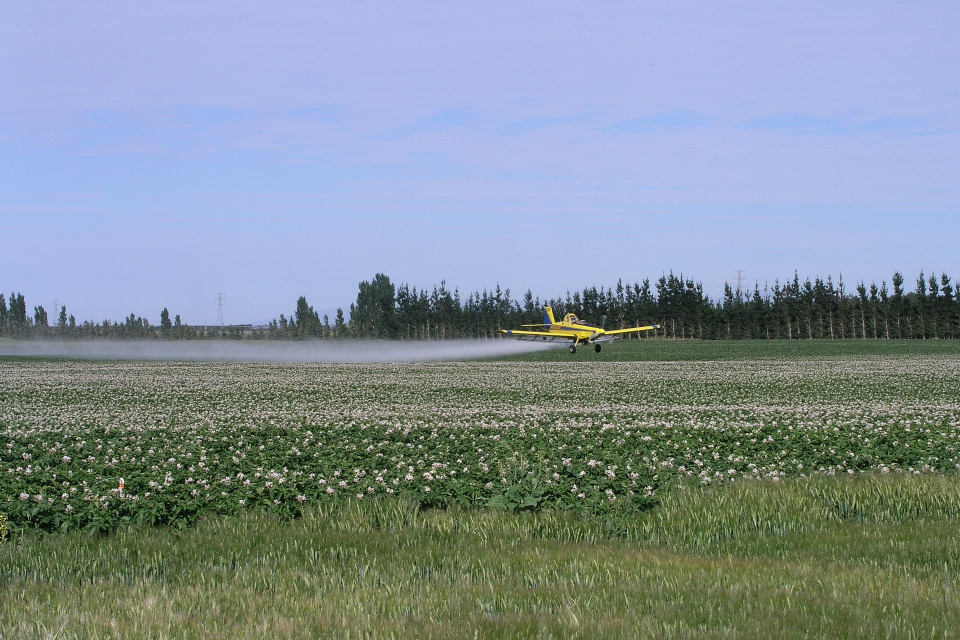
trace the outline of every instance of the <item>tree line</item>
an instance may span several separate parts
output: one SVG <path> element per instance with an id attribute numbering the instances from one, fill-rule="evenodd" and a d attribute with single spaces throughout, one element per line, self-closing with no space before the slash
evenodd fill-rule
<path id="1" fill-rule="evenodd" d="M 158 326 L 133 313 L 121 322 L 77 322 L 62 305 L 52 325 L 43 306 L 35 306 L 31 317 L 22 294 L 0 295 L 0 336 L 11 337 L 205 339 L 336 339 L 359 338 L 415 340 L 496 337 L 498 329 L 542 322 L 544 304 L 552 307 L 557 318 L 568 312 L 615 329 L 658 323 L 662 329 L 643 335 L 682 339 L 934 339 L 960 338 L 960 283 L 954 284 L 946 273 L 925 275 L 922 271 L 909 292 L 899 271 L 879 285 L 860 282 L 850 290 L 841 278 L 800 279 L 796 271 L 790 280 L 743 290 L 726 285 L 721 299 L 715 300 L 705 294 L 701 283 L 671 272 L 653 282 L 649 279 L 629 285 L 620 280 L 614 287 L 588 287 L 561 297 L 541 300 L 528 289 L 518 300 L 502 287 L 468 293 L 466 298 L 443 282 L 428 289 L 405 284 L 395 285 L 388 276 L 378 273 L 369 281 L 360 282 L 356 300 L 345 313 L 339 308 L 333 319 L 318 314 L 301 295 L 291 316 L 281 315 L 266 326 L 199 327 L 186 325 L 163 308 Z"/>
<path id="2" fill-rule="evenodd" d="M 74 339 L 111 338 L 145 339 L 164 338 L 175 339 L 242 338 L 242 327 L 216 327 L 190 326 L 182 323 L 179 314 L 171 320 L 169 311 L 165 308 L 160 312 L 160 325 L 152 325 L 148 319 L 132 313 L 119 322 L 106 319 L 101 322 L 85 321 L 78 323 L 73 315 L 67 313 L 66 305 L 60 307 L 56 322 L 51 322 L 48 313 L 42 305 L 33 307 L 33 314 L 29 315 L 24 295 L 11 293 L 8 302 L 6 297 L 0 292 L 0 337 L 15 338 L 70 338 Z"/>
<path id="3" fill-rule="evenodd" d="M 293 315 L 270 323 L 268 335 L 278 337 L 429 339 L 496 337 L 498 329 L 542 322 L 544 304 L 552 306 L 557 317 L 570 312 L 598 323 L 604 318 L 606 328 L 625 328 L 659 323 L 661 330 L 643 335 L 699 339 L 830 339 L 853 338 L 889 339 L 960 338 L 960 283 L 953 284 L 947 274 L 918 275 L 913 291 L 906 291 L 902 274 L 895 272 L 889 284 L 857 284 L 851 291 L 840 276 L 835 283 L 831 277 L 800 280 L 796 271 L 792 279 L 743 291 L 726 284 L 722 298 L 714 301 L 704 291 L 701 283 L 671 272 L 655 281 L 628 284 L 618 281 L 615 287 L 588 287 L 561 297 L 541 300 L 529 290 L 517 301 L 508 289 L 474 291 L 463 298 L 458 289 L 448 290 L 445 281 L 429 289 L 402 284 L 396 287 L 384 273 L 360 283 L 356 301 L 350 305 L 348 321 L 340 308 L 333 323 L 326 315 L 322 319 L 302 296 Z"/>

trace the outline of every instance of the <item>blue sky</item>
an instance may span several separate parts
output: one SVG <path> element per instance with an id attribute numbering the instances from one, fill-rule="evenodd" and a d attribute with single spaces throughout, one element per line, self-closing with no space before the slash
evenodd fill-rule
<path id="1" fill-rule="evenodd" d="M 583 286 L 637 281 L 673 270 L 701 281 L 714 296 L 742 269 L 750 282 L 818 275 L 879 282 L 900 269 L 911 283 L 920 269 L 960 276 L 960 5 L 954 2 L 792 3 L 515 2 L 485 3 L 4 2 L 0 5 L 0 289 L 22 291 L 30 305 L 62 303 L 79 319 L 119 319 L 133 312 L 157 322 L 164 305 L 193 325 L 216 320 L 216 294 L 225 293 L 227 322 L 262 322 L 291 311 L 300 294 L 324 314 L 350 305 L 359 281 L 384 271 L 395 281 L 429 287 L 443 280 L 465 292 L 496 285 L 549 298 Z"/>

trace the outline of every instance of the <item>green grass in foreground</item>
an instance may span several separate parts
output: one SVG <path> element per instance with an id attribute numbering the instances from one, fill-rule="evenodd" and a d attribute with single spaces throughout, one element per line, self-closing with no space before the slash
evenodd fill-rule
<path id="1" fill-rule="evenodd" d="M 602 352 L 596 354 L 592 345 L 579 345 L 576 354 L 569 354 L 566 345 L 546 350 L 500 358 L 496 360 L 543 362 L 599 361 L 703 361 L 759 359 L 790 359 L 812 357 L 855 356 L 932 355 L 960 355 L 960 340 L 742 340 L 720 341 L 651 339 L 618 340 L 602 346 Z"/>
<path id="2" fill-rule="evenodd" d="M 955 532 L 960 505 L 960 477 L 949 475 L 914 477 L 901 475 L 737 483 L 714 488 L 678 490 L 665 496 L 657 510 L 601 520 L 585 520 L 560 512 L 513 514 L 488 511 L 422 511 L 405 501 L 331 502 L 289 523 L 258 513 L 204 520 L 187 530 L 124 530 L 106 537 L 26 534 L 0 546 L 0 637 L 104 638 L 108 637 L 247 638 L 257 637 L 446 638 L 580 637 L 737 638 L 947 638 L 960 636 L 960 543 Z"/>

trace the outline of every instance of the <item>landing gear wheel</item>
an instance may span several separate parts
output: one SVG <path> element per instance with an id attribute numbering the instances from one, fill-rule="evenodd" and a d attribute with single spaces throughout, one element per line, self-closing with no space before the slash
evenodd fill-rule
<path id="1" fill-rule="evenodd" d="M 575 345 L 571 345 L 569 348 L 569 352 L 572 354 L 575 354 L 576 352 L 576 347 Z"/>
<path id="2" fill-rule="evenodd" d="M 596 353 L 600 353 L 601 351 L 601 345 L 599 344 L 595 344 L 595 351 Z"/>

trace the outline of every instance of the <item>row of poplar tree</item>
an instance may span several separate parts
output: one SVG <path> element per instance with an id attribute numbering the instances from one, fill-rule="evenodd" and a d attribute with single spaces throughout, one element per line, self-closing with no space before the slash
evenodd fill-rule
<path id="1" fill-rule="evenodd" d="M 662 325 L 660 331 L 641 334 L 645 337 L 657 335 L 672 338 L 721 339 L 960 338 L 960 283 L 952 284 L 948 274 L 926 276 L 921 272 L 912 291 L 905 290 L 903 275 L 895 272 L 889 284 L 859 284 L 850 291 L 840 277 L 835 283 L 831 277 L 800 280 L 796 272 L 791 280 L 747 291 L 726 286 L 722 299 L 714 300 L 704 293 L 702 284 L 671 272 L 653 283 L 647 278 L 642 283 L 626 284 L 619 280 L 614 288 L 589 287 L 560 298 L 541 300 L 528 290 L 519 301 L 512 298 L 509 288 L 470 293 L 464 300 L 457 289 L 450 291 L 444 282 L 428 290 L 403 284 L 396 287 L 384 273 L 360 283 L 356 302 L 350 306 L 348 322 L 340 309 L 333 323 L 325 316 L 321 319 L 302 296 L 293 315 L 271 323 L 267 334 L 279 337 L 347 337 L 401 339 L 430 339 L 494 337 L 499 329 L 543 322 L 543 305 L 552 306 L 557 319 L 570 312 L 611 329 L 654 324 Z"/>
<path id="2" fill-rule="evenodd" d="M 542 300 L 528 291 L 517 301 L 508 289 L 474 291 L 464 299 L 457 289 L 449 290 L 444 282 L 427 290 L 406 284 L 394 285 L 384 273 L 360 283 L 357 297 L 346 315 L 340 308 L 333 319 L 320 315 L 301 296 L 291 317 L 282 315 L 264 327 L 190 327 L 163 308 L 158 326 L 133 313 L 121 322 L 79 323 L 61 306 L 56 323 L 52 325 L 43 306 L 35 306 L 31 317 L 22 294 L 10 295 L 9 301 L 0 293 L 0 335 L 11 337 L 215 338 L 256 339 L 353 338 L 403 339 L 408 340 L 495 337 L 498 329 L 542 322 L 544 305 L 552 306 L 557 319 L 570 312 L 611 329 L 659 323 L 662 329 L 642 335 L 694 339 L 829 339 L 852 338 L 888 339 L 960 338 L 960 283 L 953 284 L 948 274 L 919 275 L 912 290 L 907 292 L 900 272 L 879 285 L 859 283 L 850 291 L 840 277 L 835 283 L 831 277 L 800 280 L 796 273 L 789 281 L 743 291 L 726 285 L 723 297 L 716 301 L 704 293 L 702 284 L 671 272 L 652 283 L 649 279 L 631 285 L 618 281 L 615 287 L 589 287 L 563 297 Z"/>
<path id="3" fill-rule="evenodd" d="M 102 322 L 85 321 L 79 324 L 73 315 L 67 313 L 66 305 L 60 307 L 57 320 L 52 323 L 43 305 L 34 307 L 30 315 L 23 294 L 10 294 L 9 303 L 4 295 L 0 292 L 0 336 L 12 338 L 133 338 L 137 339 L 156 338 L 179 338 L 183 339 L 213 337 L 240 338 L 242 332 L 236 327 L 218 327 L 211 330 L 205 327 L 189 326 L 181 322 L 179 314 L 172 321 L 166 307 L 160 312 L 160 325 L 152 325 L 148 319 L 132 314 L 119 322 L 107 319 Z"/>

